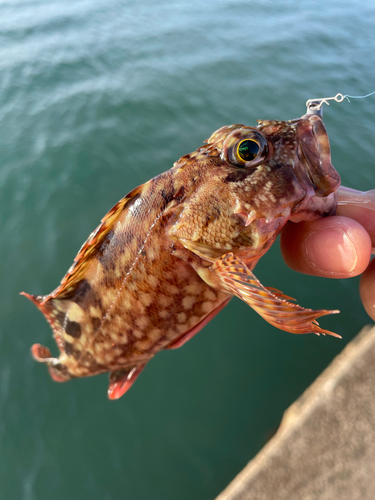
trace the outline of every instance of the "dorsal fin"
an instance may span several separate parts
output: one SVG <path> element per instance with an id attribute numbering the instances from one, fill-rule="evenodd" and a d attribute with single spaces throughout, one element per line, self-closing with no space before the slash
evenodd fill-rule
<path id="1" fill-rule="evenodd" d="M 105 215 L 100 224 L 91 234 L 85 243 L 83 244 L 74 260 L 74 262 L 62 280 L 59 287 L 54 290 L 46 299 L 51 297 L 54 298 L 63 295 L 72 291 L 71 287 L 82 280 L 90 262 L 97 254 L 106 237 L 113 227 L 116 221 L 126 208 L 142 194 L 144 184 L 134 189 L 114 205 L 110 211 Z"/>

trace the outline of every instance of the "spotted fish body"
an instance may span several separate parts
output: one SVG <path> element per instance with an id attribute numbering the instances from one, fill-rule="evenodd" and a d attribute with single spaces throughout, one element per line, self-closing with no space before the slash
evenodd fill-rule
<path id="1" fill-rule="evenodd" d="M 36 344 L 32 348 L 33 355 L 39 361 L 47 363 L 53 379 L 59 381 L 110 371 L 109 397 L 116 400 L 130 387 L 147 362 L 161 349 L 179 347 L 195 334 L 236 295 L 247 303 L 273 325 L 295 333 L 331 333 L 317 326 L 316 318 L 334 311 L 304 309 L 287 301 L 287 297 L 277 290 L 263 287 L 252 273 L 259 258 L 268 250 L 287 221 L 311 220 L 334 213 L 336 206 L 336 192 L 341 180 L 330 162 L 329 142 L 321 117 L 309 113 L 300 119 L 285 122 L 261 121 L 256 129 L 237 124 L 219 129 L 196 151 L 183 157 L 169 170 L 135 189 L 115 205 L 80 250 L 73 264 L 57 289 L 47 296 L 34 296 L 26 294 L 44 314 L 52 327 L 61 355 L 55 359 L 46 347 Z"/>

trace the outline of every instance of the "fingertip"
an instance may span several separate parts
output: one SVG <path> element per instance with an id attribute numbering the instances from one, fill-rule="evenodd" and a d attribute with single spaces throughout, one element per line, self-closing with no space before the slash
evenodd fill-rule
<path id="1" fill-rule="evenodd" d="M 296 224 L 288 223 L 281 235 L 281 246 L 282 254 L 287 264 L 294 270 L 307 274 L 333 278 L 343 278 L 352 277 L 362 273 L 366 268 L 369 262 L 371 254 L 371 240 L 366 230 L 358 222 L 345 217 L 336 216 L 319 219 L 312 222 L 303 222 Z"/>

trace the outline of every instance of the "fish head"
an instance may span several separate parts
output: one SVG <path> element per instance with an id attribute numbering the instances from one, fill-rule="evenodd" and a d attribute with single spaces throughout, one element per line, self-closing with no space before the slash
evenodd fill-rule
<path id="1" fill-rule="evenodd" d="M 340 184 L 340 176 L 331 164 L 329 139 L 321 117 L 317 114 L 311 113 L 297 119 L 286 121 L 267 120 L 259 121 L 257 128 L 239 124 L 223 127 L 213 133 L 204 146 L 191 155 L 187 155 L 184 162 L 177 162 L 177 166 L 194 179 L 194 190 L 184 203 L 185 207 L 172 233 L 200 245 L 200 253 L 212 261 L 228 250 L 258 258 L 268 249 L 288 220 L 295 222 L 311 220 L 334 214 L 337 203 L 337 190 Z"/>

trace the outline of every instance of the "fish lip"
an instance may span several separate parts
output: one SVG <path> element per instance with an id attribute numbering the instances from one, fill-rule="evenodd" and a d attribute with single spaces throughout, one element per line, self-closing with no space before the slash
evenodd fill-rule
<path id="1" fill-rule="evenodd" d="M 297 155 L 302 167 L 306 172 L 309 178 L 316 195 L 319 197 L 325 197 L 336 191 L 341 184 L 341 180 L 340 176 L 331 163 L 331 156 L 328 135 L 321 118 L 317 113 L 305 114 L 298 122 L 296 129 L 298 142 Z"/>
<path id="2" fill-rule="evenodd" d="M 307 110 L 306 114 L 302 117 L 305 118 L 312 115 L 319 116 L 321 119 L 323 116 L 323 109 L 321 101 L 317 100 L 318 101 L 308 101 Z M 318 107 L 313 108 L 315 107 L 314 106 L 320 106 Z"/>

